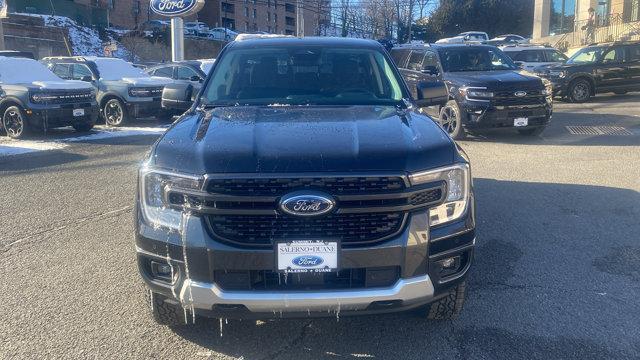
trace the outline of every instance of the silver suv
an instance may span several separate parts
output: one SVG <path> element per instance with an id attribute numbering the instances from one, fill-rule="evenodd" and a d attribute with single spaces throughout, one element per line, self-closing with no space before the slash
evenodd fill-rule
<path id="1" fill-rule="evenodd" d="M 132 119 L 153 117 L 158 118 L 166 118 L 165 112 L 161 109 L 161 96 L 165 85 L 169 83 L 168 79 L 150 76 L 122 59 L 99 57 L 85 57 L 49 57 L 42 60 L 55 74 L 64 79 L 91 82 L 97 90 L 97 100 L 100 106 L 100 112 L 107 125 L 114 126 L 119 126 Z"/>

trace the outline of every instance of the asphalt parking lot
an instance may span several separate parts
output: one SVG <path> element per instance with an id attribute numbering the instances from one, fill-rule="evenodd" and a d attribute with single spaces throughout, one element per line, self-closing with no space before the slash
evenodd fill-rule
<path id="1" fill-rule="evenodd" d="M 460 318 L 449 322 L 430 322 L 413 313 L 362 317 L 263 321 L 235 321 L 199 320 L 193 328 L 173 330 L 155 325 L 148 314 L 134 256 L 132 213 L 137 164 L 163 129 L 159 124 L 139 123 L 121 130 L 98 129 L 84 137 L 63 129 L 25 143 L 0 138 L 0 274 L 0 358 L 53 358 L 326 359 L 360 358 L 387 359 L 636 359 L 640 356 L 640 93 L 621 96 L 600 95 L 588 104 L 557 103 L 552 124 L 539 139 L 500 133 L 479 135 L 459 143 L 471 157 L 478 208 L 478 245 L 465 308 Z"/>

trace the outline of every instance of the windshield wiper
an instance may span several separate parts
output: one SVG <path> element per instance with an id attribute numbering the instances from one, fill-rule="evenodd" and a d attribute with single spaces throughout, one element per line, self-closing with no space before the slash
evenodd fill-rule
<path id="1" fill-rule="evenodd" d="M 201 103 L 200 107 L 198 108 L 205 109 L 212 109 L 220 107 L 228 107 L 241 105 L 237 102 L 215 102 L 213 103 Z"/>

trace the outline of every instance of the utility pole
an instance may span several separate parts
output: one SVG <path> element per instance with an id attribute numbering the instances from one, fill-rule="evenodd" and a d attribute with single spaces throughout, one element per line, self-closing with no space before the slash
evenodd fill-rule
<path id="1" fill-rule="evenodd" d="M 299 37 L 303 37 L 305 36 L 304 31 L 304 26 L 303 5 L 303 0 L 297 0 L 296 3 L 296 36 Z"/>

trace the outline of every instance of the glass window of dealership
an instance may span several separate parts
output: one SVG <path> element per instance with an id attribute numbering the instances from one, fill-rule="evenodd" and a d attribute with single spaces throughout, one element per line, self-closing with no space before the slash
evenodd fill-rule
<path id="1" fill-rule="evenodd" d="M 613 19 L 619 19 L 625 22 L 640 22 L 640 0 L 536 0 L 535 5 L 534 28 L 533 38 L 540 38 L 550 36 L 559 35 L 580 30 L 589 20 L 588 8 L 593 8 L 595 11 L 595 26 L 606 26 Z"/>

